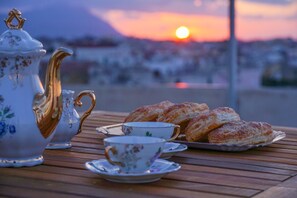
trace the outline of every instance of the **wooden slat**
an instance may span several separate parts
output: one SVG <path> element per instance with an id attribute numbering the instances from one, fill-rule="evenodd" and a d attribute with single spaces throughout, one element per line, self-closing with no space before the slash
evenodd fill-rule
<path id="1" fill-rule="evenodd" d="M 198 188 L 202 191 L 232 195 L 249 196 L 255 194 L 259 192 L 259 190 L 255 190 L 243 188 L 235 188 L 236 191 L 234 191 L 234 188 L 226 186 L 220 185 L 220 186 L 202 183 L 196 183 L 199 181 L 191 182 L 193 181 L 187 182 L 179 182 L 179 186 L 176 186 L 176 182 L 172 180 L 168 180 L 165 182 L 160 182 L 154 185 L 159 185 L 169 187 L 181 188 L 182 187 L 189 190 L 194 190 Z M 61 174 L 88 177 L 94 176 L 92 175 L 94 174 L 87 171 L 75 169 L 69 169 L 61 167 L 49 166 L 39 166 L 34 169 L 34 171 L 38 171 L 45 172 Z M 26 168 L 29 169 L 31 168 Z"/>
<path id="2" fill-rule="evenodd" d="M 100 197 L 104 196 L 113 197 L 118 197 L 127 196 L 136 198 L 142 195 L 142 193 L 134 193 L 132 194 L 128 192 L 122 191 L 121 192 L 110 190 L 105 186 L 105 188 L 96 188 L 96 186 L 92 187 L 83 185 L 68 183 L 63 183 L 59 181 L 55 180 L 47 180 L 18 177 L 17 180 L 13 177 L 9 176 L 6 176 L 5 182 L 0 182 L 1 185 L 6 185 L 6 186 L 10 185 L 15 186 L 22 189 L 22 191 L 15 194 L 8 194 L 11 196 L 23 196 L 22 192 L 24 188 L 30 189 L 27 197 L 31 197 L 32 193 L 36 194 L 36 197 L 44 197 L 43 191 L 46 197 L 81 197 L 79 196 L 88 197 Z M 148 197 L 155 197 L 153 196 L 147 196 Z M 4 191 L 2 195 L 5 195 Z"/>
<path id="3" fill-rule="evenodd" d="M 295 176 L 279 184 L 278 186 L 283 187 L 296 188 L 297 186 L 297 176 Z"/>
<path id="4" fill-rule="evenodd" d="M 38 190 L 31 187 L 33 186 L 21 187 L 15 185 L 17 181 L 18 180 L 14 180 L 13 186 L 9 186 L 1 185 L 0 188 L 0 195 L 8 197 L 20 197 L 37 198 L 41 198 L 39 197 L 46 198 L 60 197 L 71 198 L 76 198 L 80 197 L 73 194 L 67 194 L 62 192 L 62 193 L 52 191 Z M 27 180 L 28 183 L 31 180 Z"/>
<path id="5" fill-rule="evenodd" d="M 189 190 L 170 188 L 165 188 L 165 187 L 149 185 L 149 189 L 145 185 L 141 185 L 133 184 L 135 185 L 127 184 L 116 185 L 116 193 L 114 189 L 115 184 L 110 186 L 111 183 L 104 180 L 96 177 L 96 175 L 90 178 L 85 178 L 81 177 L 64 175 L 61 178 L 59 174 L 46 173 L 42 172 L 34 172 L 34 174 L 28 171 L 19 171 L 18 180 L 21 178 L 29 178 L 28 182 L 31 178 L 36 179 L 43 181 L 51 181 L 62 183 L 54 191 L 60 191 L 60 186 L 66 187 L 64 183 L 69 184 L 83 184 L 83 186 L 96 186 L 98 191 L 102 193 L 101 196 L 117 197 L 127 196 L 133 196 L 137 195 L 138 197 L 142 195 L 161 196 L 166 196 L 173 197 L 171 196 L 188 197 L 220 197 L 224 198 L 229 196 L 211 193 L 199 192 Z M 5 173 L 5 175 L 9 175 L 13 174 L 13 170 L 8 169 Z M 19 183 L 15 184 L 16 180 L 14 178 L 11 184 L 18 185 L 24 185 Z M 4 180 L 3 183 L 7 183 Z M 36 188 L 42 188 L 37 186 Z M 85 193 L 89 193 L 86 190 Z"/>
<path id="6" fill-rule="evenodd" d="M 255 198 L 296 198 L 297 194 L 297 189 L 295 188 L 277 187 L 273 187 L 255 196 Z"/>
<path id="7" fill-rule="evenodd" d="M 289 178 L 290 176 L 271 173 L 256 172 L 243 170 L 230 169 L 215 167 L 201 166 L 197 165 L 193 166 L 193 165 L 184 164 L 183 166 L 183 170 L 187 170 L 191 171 L 196 172 L 196 171 L 216 174 L 222 174 L 231 175 L 248 177 L 253 178 L 263 179 L 267 179 L 279 181 L 283 181 Z"/>

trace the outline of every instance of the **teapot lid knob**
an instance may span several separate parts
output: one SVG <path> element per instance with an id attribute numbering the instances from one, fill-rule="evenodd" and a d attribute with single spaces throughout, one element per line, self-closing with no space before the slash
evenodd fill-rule
<path id="1" fill-rule="evenodd" d="M 26 19 L 21 17 L 21 15 L 22 13 L 18 10 L 14 8 L 14 9 L 11 10 L 8 15 L 8 18 L 4 20 L 6 24 L 6 26 L 10 29 L 21 29 L 23 26 Z M 13 24 L 14 18 L 17 22 L 17 24 Z"/>

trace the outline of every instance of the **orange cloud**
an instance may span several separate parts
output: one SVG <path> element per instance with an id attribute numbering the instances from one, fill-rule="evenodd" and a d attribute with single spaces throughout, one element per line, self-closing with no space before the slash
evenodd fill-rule
<path id="1" fill-rule="evenodd" d="M 281 18 L 286 18 L 295 16 L 296 18 L 297 10 L 297 2 L 293 2 L 289 4 L 280 5 L 278 4 L 264 4 L 260 2 L 256 2 L 238 1 L 236 8 L 237 9 L 237 13 L 242 16 L 253 16 L 257 17 L 262 16 L 260 17 Z"/>
<path id="2" fill-rule="evenodd" d="M 287 38 L 289 37 L 297 39 L 297 2 L 293 2 L 289 4 L 280 5 L 270 4 L 263 4 L 256 2 L 239 1 L 236 7 L 237 11 L 237 34 L 239 38 L 247 40 L 262 39 L 283 38 Z"/>
<path id="3" fill-rule="evenodd" d="M 259 39 L 261 40 L 277 38 L 293 38 L 297 39 L 297 22 L 292 20 L 288 20 L 286 21 L 279 19 L 270 20 L 264 19 L 259 19 L 255 20 L 243 18 L 239 18 L 237 22 L 237 28 L 236 32 L 239 39 L 248 40 L 255 40 Z"/>

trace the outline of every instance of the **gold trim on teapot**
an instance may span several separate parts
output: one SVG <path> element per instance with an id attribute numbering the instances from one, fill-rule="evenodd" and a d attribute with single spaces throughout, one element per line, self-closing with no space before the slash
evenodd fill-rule
<path id="1" fill-rule="evenodd" d="M 21 15 L 22 13 L 18 10 L 14 8 L 14 9 L 11 10 L 8 15 L 8 18 L 4 20 L 6 24 L 6 26 L 10 29 L 22 29 L 23 26 L 25 21 L 26 21 L 26 19 L 21 17 Z M 14 19 L 18 22 L 17 24 L 13 24 Z"/>

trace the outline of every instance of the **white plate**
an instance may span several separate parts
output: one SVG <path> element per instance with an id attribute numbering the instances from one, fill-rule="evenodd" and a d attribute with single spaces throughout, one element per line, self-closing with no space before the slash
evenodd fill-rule
<path id="1" fill-rule="evenodd" d="M 167 174 L 178 170 L 182 167 L 177 163 L 171 162 L 166 160 L 158 159 L 154 162 L 150 170 L 143 173 L 131 174 L 123 173 L 119 173 L 119 168 L 116 166 L 112 165 L 105 159 L 98 159 L 100 160 L 96 160 L 90 161 L 85 163 L 85 167 L 92 172 L 93 172 L 99 175 L 103 178 L 110 181 L 114 182 L 125 183 L 145 183 L 157 181 Z"/>
<path id="2" fill-rule="evenodd" d="M 217 144 L 201 142 L 196 142 L 178 141 L 174 141 L 176 142 L 184 144 L 191 148 L 195 148 L 204 149 L 222 151 L 228 151 L 232 152 L 243 151 L 248 150 L 254 148 L 263 147 L 271 144 L 284 138 L 285 138 L 286 134 L 284 132 L 280 131 L 273 131 L 273 135 L 274 137 L 271 142 L 270 140 L 269 142 L 252 145 L 245 145 L 227 144 Z"/>
<path id="3" fill-rule="evenodd" d="M 225 151 L 236 152 L 241 151 L 245 151 L 254 148 L 263 147 L 269 145 L 278 141 L 286 137 L 286 136 L 285 132 L 279 131 L 273 131 L 274 137 L 271 142 L 262 143 L 254 145 L 243 145 L 217 144 L 201 142 L 191 142 L 176 140 L 174 142 L 186 145 L 190 148 L 206 149 L 210 150 Z M 121 125 L 123 124 L 115 124 L 117 125 L 112 125 L 101 127 L 96 128 L 97 132 L 101 133 L 107 136 L 124 135 L 122 131 L 121 130 Z"/>
<path id="4" fill-rule="evenodd" d="M 160 158 L 164 159 L 168 159 L 174 155 L 175 154 L 179 152 L 181 152 L 187 149 L 188 147 L 187 145 L 173 142 L 166 142 L 164 147 L 163 152 Z"/>
<path id="5" fill-rule="evenodd" d="M 124 134 L 122 131 L 122 123 L 119 124 L 109 125 L 108 126 L 98 127 L 96 129 L 97 132 L 103 134 L 108 137 L 121 135 L 125 135 Z"/>

